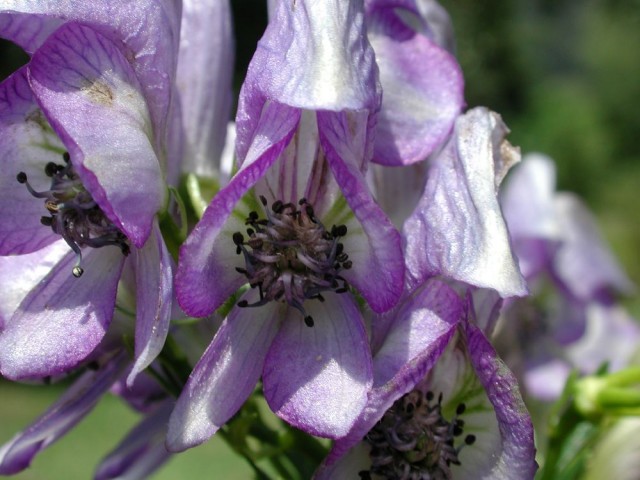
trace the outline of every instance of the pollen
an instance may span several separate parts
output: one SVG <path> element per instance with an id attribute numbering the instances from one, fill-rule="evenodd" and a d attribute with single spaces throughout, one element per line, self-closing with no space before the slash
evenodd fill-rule
<path id="1" fill-rule="evenodd" d="M 251 211 L 245 222 L 247 232 L 235 232 L 232 237 L 238 255 L 244 255 L 245 268 L 237 268 L 238 272 L 246 276 L 250 287 L 258 289 L 260 297 L 257 302 L 250 304 L 246 301 L 239 302 L 238 307 L 257 307 L 272 301 L 285 302 L 301 312 L 306 326 L 313 327 L 314 319 L 305 311 L 304 302 L 309 299 L 324 301 L 323 292 L 332 291 L 338 293 L 348 292 L 349 285 L 340 272 L 352 268 L 352 262 L 344 251 L 344 245 L 339 240 L 347 234 L 347 227 L 343 225 L 333 226 L 329 231 L 316 217 L 313 207 L 303 198 L 297 204 L 275 201 L 269 210 L 265 197 L 259 197 L 265 209 L 266 218 L 261 218 L 257 212 Z"/>

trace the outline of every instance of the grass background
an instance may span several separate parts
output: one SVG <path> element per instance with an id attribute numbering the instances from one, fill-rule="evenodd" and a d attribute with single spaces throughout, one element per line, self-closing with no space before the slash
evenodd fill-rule
<path id="1" fill-rule="evenodd" d="M 453 17 L 458 43 L 458 54 L 466 79 L 467 106 L 485 105 L 501 113 L 512 130 L 510 141 L 525 152 L 538 151 L 548 154 L 558 162 L 558 188 L 578 192 L 594 212 L 606 238 L 635 284 L 640 285 L 640 214 L 637 207 L 640 188 L 640 116 L 637 111 L 640 93 L 640 3 L 636 0 L 482 0 L 450 0 L 442 2 Z M 136 416 L 115 397 L 105 397 L 89 417 L 62 440 L 37 457 L 32 468 L 13 478 L 45 480 L 89 478 L 102 455 L 109 451 L 136 421 Z M 251 477 L 251 469 L 230 451 L 221 439 L 215 437 L 205 445 L 174 457 L 154 479 L 201 478 L 247 479 Z M 55 400 L 62 390 L 60 386 L 36 387 L 0 382 L 0 444 L 8 440 Z M 235 84 L 239 86 L 256 43 L 266 25 L 266 8 L 254 0 L 233 0 L 238 55 Z M 3 42 L 0 46 L 0 77 L 9 74 L 25 57 L 9 44 Z M 637 297 L 621 299 L 636 317 L 640 317 L 640 301 Z"/>

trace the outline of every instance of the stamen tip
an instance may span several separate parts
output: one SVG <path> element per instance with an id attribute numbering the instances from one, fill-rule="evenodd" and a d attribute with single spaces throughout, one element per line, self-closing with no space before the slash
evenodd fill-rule
<path id="1" fill-rule="evenodd" d="M 79 278 L 83 275 L 84 271 L 82 267 L 78 266 L 74 266 L 72 270 L 72 273 L 74 277 Z"/>
<path id="2" fill-rule="evenodd" d="M 27 176 L 25 172 L 19 172 L 16 177 L 17 181 L 22 184 L 26 183 L 27 179 Z"/>
<path id="3" fill-rule="evenodd" d="M 312 317 L 310 316 L 306 316 L 304 319 L 305 325 L 308 327 L 313 327 L 314 325 L 314 321 Z"/>

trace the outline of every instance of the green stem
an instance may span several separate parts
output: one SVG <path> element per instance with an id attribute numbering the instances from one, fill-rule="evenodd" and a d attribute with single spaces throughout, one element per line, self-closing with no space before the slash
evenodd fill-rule
<path id="1" fill-rule="evenodd" d="M 597 393 L 597 402 L 606 409 L 622 407 L 622 408 L 631 407 L 640 407 L 640 390 L 617 387 L 608 387 Z"/>

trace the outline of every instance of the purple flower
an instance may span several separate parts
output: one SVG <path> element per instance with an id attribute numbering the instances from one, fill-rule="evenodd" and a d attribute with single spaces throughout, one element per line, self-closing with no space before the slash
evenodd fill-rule
<path id="1" fill-rule="evenodd" d="M 154 218 L 165 202 L 165 188 L 159 163 L 147 134 L 152 125 L 139 84 L 128 62 L 112 42 L 88 27 L 70 22 L 58 28 L 34 54 L 30 63 L 2 83 L 0 98 L 0 114 L 3 133 L 0 153 L 5 170 L 15 174 L 3 176 L 3 222 L 0 234 L 0 253 L 7 255 L 32 253 L 57 241 L 64 241 L 71 249 L 24 298 L 0 335 L 0 368 L 4 376 L 15 379 L 58 374 L 76 366 L 98 345 L 109 325 L 115 304 L 117 284 L 126 258 L 135 264 L 139 315 L 136 351 L 140 371 L 151 361 L 163 343 L 171 302 L 171 261 Z"/>
<path id="2" fill-rule="evenodd" d="M 168 446 L 178 451 L 205 441 L 239 409 L 262 375 L 265 398 L 274 412 L 292 425 L 316 435 L 337 438 L 348 431 L 366 402 L 366 393 L 371 384 L 371 359 L 362 314 L 352 290 L 356 290 L 374 311 L 384 311 L 395 305 L 402 289 L 404 271 L 399 236 L 370 195 L 364 176 L 373 149 L 373 134 L 380 97 L 373 53 L 364 33 L 362 5 L 357 2 L 328 1 L 310 7 L 305 1 L 280 2 L 252 61 L 241 93 L 237 118 L 238 172 L 211 202 L 202 219 L 181 249 L 176 285 L 179 303 L 189 315 L 202 316 L 212 313 L 232 295 L 235 304 L 190 377 L 169 423 Z M 237 291 L 248 283 L 251 289 Z"/>
<path id="3" fill-rule="evenodd" d="M 536 469 L 532 424 L 521 398 L 514 377 L 499 358 L 481 330 L 476 327 L 472 303 L 464 304 L 453 290 L 439 280 L 430 280 L 416 290 L 393 312 L 391 327 L 374 354 L 374 385 L 363 413 L 347 436 L 335 442 L 331 452 L 316 474 L 316 479 L 343 478 L 387 478 L 532 479 Z"/>
<path id="4" fill-rule="evenodd" d="M 520 267 L 528 282 L 533 298 L 510 302 L 505 310 L 497 343 L 509 362 L 522 377 L 527 392 L 539 398 L 551 400 L 560 395 L 571 368 L 576 368 L 583 373 L 593 373 L 606 361 L 614 371 L 626 365 L 632 354 L 640 332 L 637 324 L 615 301 L 616 294 L 632 292 L 633 286 L 602 239 L 592 215 L 574 194 L 555 191 L 555 167 L 551 159 L 539 154 L 531 154 L 515 169 L 502 193 L 501 201 Z"/>
<path id="5" fill-rule="evenodd" d="M 117 303 L 134 291 L 136 319 L 135 363 L 129 381 L 150 364 L 161 349 L 167 334 L 172 304 L 172 260 L 158 227 L 158 216 L 168 205 L 167 182 L 174 182 L 182 168 L 215 169 L 204 164 L 207 155 L 216 155 L 225 132 L 230 93 L 231 34 L 228 2 L 216 2 L 212 6 L 186 1 L 180 39 L 181 2 L 87 2 L 73 3 L 16 1 L 3 4 L 0 14 L 0 33 L 33 54 L 30 62 L 0 85 L 0 159 L 7 174 L 1 180 L 3 222 L 0 228 L 0 255 L 25 255 L 60 242 L 70 249 L 9 313 L 5 312 L 0 339 L 0 372 L 13 379 L 55 375 L 75 367 L 90 354 L 105 334 Z M 215 20 L 217 32 L 204 44 L 199 21 Z M 12 273 L 14 279 L 26 273 L 17 263 Z M 206 91 L 206 84 L 217 87 L 214 93 Z M 183 147 L 192 162 L 183 161 Z M 176 73 L 180 53 L 182 59 L 180 73 Z M 211 111 L 221 118 L 207 116 Z"/>

